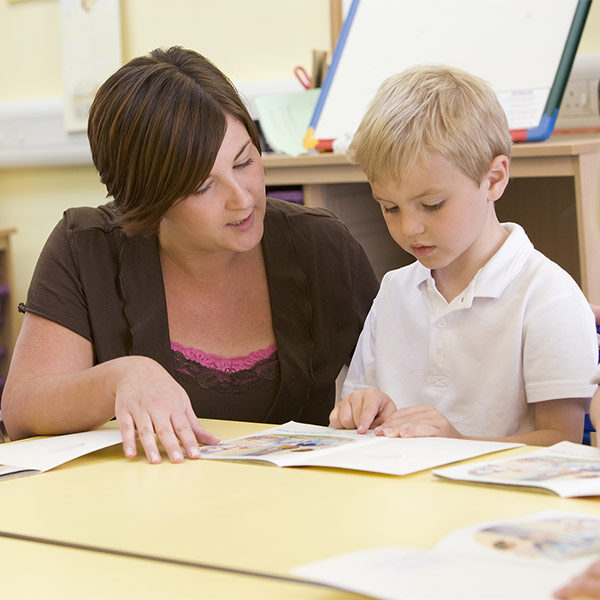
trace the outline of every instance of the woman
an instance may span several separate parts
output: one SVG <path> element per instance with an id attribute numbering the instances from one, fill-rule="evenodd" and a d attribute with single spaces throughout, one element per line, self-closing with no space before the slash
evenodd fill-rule
<path id="1" fill-rule="evenodd" d="M 266 199 L 257 129 L 230 81 L 211 63 L 193 51 L 175 47 L 131 60 L 100 87 L 90 111 L 88 132 L 94 163 L 114 202 L 95 208 L 68 209 L 49 238 L 39 259 L 25 304 L 19 307 L 25 314 L 2 399 L 2 414 L 11 439 L 38 434 L 54 434 L 93 429 L 116 416 L 122 435 L 125 456 L 134 456 L 136 430 L 149 462 L 161 462 L 156 436 L 172 462 L 183 461 L 181 446 L 190 459 L 199 456 L 198 443 L 216 443 L 216 439 L 199 426 L 196 416 L 281 423 L 291 419 L 325 425 L 334 401 L 335 378 L 352 352 L 378 284 L 364 252 L 343 225 L 329 213 Z"/>

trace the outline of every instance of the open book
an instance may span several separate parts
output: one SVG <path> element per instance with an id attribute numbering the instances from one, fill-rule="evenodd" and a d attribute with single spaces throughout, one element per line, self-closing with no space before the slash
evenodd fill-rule
<path id="1" fill-rule="evenodd" d="M 522 444 L 465 440 L 445 438 L 390 438 L 380 437 L 371 432 L 359 435 L 355 430 L 339 430 L 321 426 L 297 423 L 292 421 L 259 433 L 221 442 L 217 445 L 200 447 L 201 458 L 226 460 L 265 461 L 280 466 L 316 466 L 369 471 L 395 475 L 403 475 L 489 453 L 516 447 Z"/>
<path id="2" fill-rule="evenodd" d="M 384 600 L 430 600 L 437 597 L 446 600 L 505 600 L 513 598 L 526 598 L 530 600 L 548 600 L 552 598 L 552 592 L 568 582 L 572 576 L 580 573 L 595 560 L 600 549 L 600 517 L 560 511 L 547 511 L 516 519 L 480 523 L 454 532 L 440 541 L 433 550 L 422 550 L 403 547 L 388 547 L 367 549 L 322 560 L 295 568 L 293 574 L 309 581 L 318 583 Z"/>
<path id="3" fill-rule="evenodd" d="M 469 465 L 450 467 L 434 471 L 435 475 L 453 480 L 545 488 L 563 497 L 594 496 L 600 495 L 600 449 L 565 441 L 521 456 Z"/>
<path id="4" fill-rule="evenodd" d="M 0 445 L 0 479 L 45 472 L 57 466 L 84 455 L 106 447 L 120 443 L 122 439 L 120 431 L 116 429 L 105 429 L 85 432 L 19 441 Z"/>

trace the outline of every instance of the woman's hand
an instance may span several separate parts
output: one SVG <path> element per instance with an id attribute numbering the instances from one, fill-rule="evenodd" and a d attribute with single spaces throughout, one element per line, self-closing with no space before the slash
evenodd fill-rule
<path id="1" fill-rule="evenodd" d="M 114 360 L 119 363 L 114 386 L 115 406 L 115 413 L 122 436 L 124 453 L 128 457 L 136 456 L 136 429 L 147 458 L 150 463 L 159 463 L 161 459 L 155 437 L 155 433 L 172 463 L 178 463 L 183 461 L 182 445 L 188 458 L 198 458 L 200 454 L 198 443 L 211 444 L 218 444 L 218 439 L 204 430 L 200 425 L 185 391 L 160 364 L 149 358 L 141 356 L 131 356 Z"/>
<path id="2" fill-rule="evenodd" d="M 420 406 L 405 407 L 395 410 L 392 414 L 388 416 L 382 424 L 375 428 L 375 434 L 388 437 L 424 437 L 433 436 L 440 437 L 461 438 L 463 437 L 440 411 L 432 406 L 424 405 Z"/>
<path id="3" fill-rule="evenodd" d="M 358 433 L 366 433 L 371 426 L 376 426 L 384 422 L 386 418 L 397 408 L 389 396 L 376 389 L 363 389 L 348 394 L 336 405 L 330 414 L 330 426 L 340 429 L 357 429 Z"/>
<path id="4" fill-rule="evenodd" d="M 589 568 L 580 575 L 572 579 L 569 583 L 558 590 L 554 593 L 554 597 L 560 599 L 567 599 L 583 597 L 590 598 L 600 598 L 600 559 L 591 565 Z"/>
<path id="5" fill-rule="evenodd" d="M 94 365 L 92 342 L 52 321 L 26 313 L 14 351 L 10 371 L 3 391 L 2 404 L 3 417 L 11 440 L 36 435 L 62 434 L 96 429 L 116 415 L 122 435 L 125 456 L 136 456 L 136 429 L 149 462 L 161 462 L 155 438 L 156 434 L 172 462 L 182 462 L 181 445 L 191 459 L 199 456 L 198 442 L 213 444 L 219 441 L 199 425 L 186 392 L 161 365 L 149 358 L 141 356 L 125 356 Z"/>

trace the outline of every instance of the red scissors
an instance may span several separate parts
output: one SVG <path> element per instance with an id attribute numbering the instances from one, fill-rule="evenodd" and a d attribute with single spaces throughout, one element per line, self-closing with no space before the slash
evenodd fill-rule
<path id="1" fill-rule="evenodd" d="M 302 86 L 307 90 L 311 88 L 312 80 L 305 69 L 301 66 L 296 66 L 294 69 L 294 73 L 296 77 Z"/>

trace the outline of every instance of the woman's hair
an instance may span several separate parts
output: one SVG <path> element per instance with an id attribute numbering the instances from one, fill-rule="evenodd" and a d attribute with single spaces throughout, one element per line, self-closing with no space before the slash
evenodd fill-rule
<path id="1" fill-rule="evenodd" d="M 225 135 L 227 114 L 238 120 L 245 126 L 254 145 L 261 151 L 257 128 L 231 81 L 208 60 L 196 52 L 178 47 L 166 49 L 156 49 L 147 56 L 135 58 L 116 71 L 99 89 L 90 108 L 88 134 L 94 163 L 120 214 L 120 223 L 127 234 L 156 232 L 163 215 L 175 202 L 193 193 L 209 175 Z"/>
<path id="2" fill-rule="evenodd" d="M 495 155 L 505 155 L 510 158 L 512 143 L 506 115 L 495 93 L 485 81 L 458 69 L 441 65 L 419 65 L 406 70 L 385 80 L 368 107 L 352 141 L 349 152 L 351 158 L 361 166 L 370 181 L 385 179 L 401 179 L 425 154 L 438 154 L 449 160 L 479 186 Z"/>

